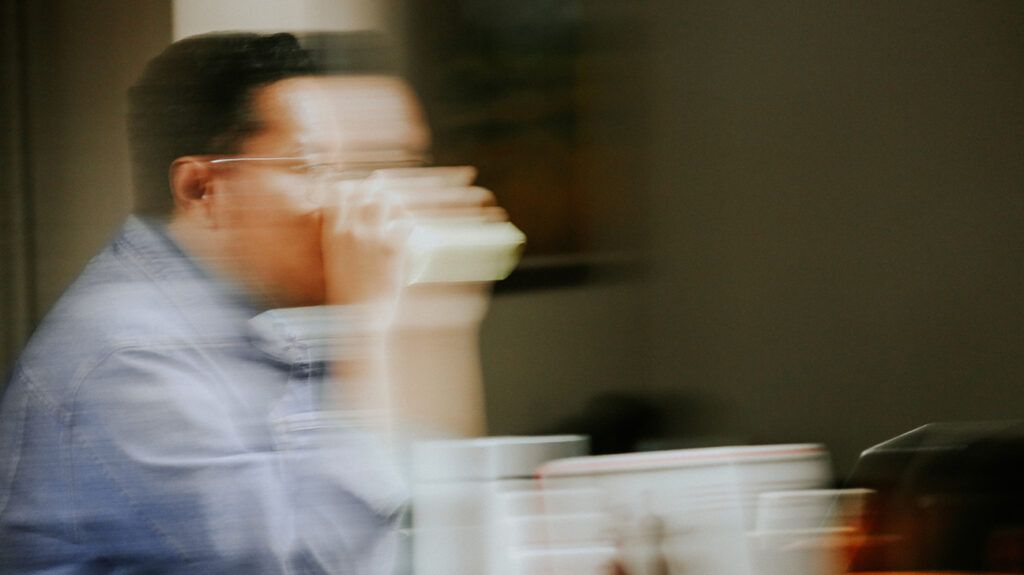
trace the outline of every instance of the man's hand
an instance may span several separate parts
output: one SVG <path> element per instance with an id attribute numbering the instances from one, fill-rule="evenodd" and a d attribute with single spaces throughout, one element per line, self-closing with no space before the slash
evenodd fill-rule
<path id="1" fill-rule="evenodd" d="M 470 220 L 486 222 L 507 221 L 507 215 L 502 208 L 496 206 L 493 194 L 484 188 L 469 186 L 443 186 L 430 187 L 424 178 L 398 179 L 383 181 L 358 180 L 342 182 L 324 203 L 323 220 L 323 245 L 326 283 L 327 303 L 338 305 L 367 304 L 394 305 L 405 287 L 404 264 L 409 254 L 407 242 L 414 227 L 421 223 L 440 224 Z M 419 290 L 428 293 L 444 292 L 445 283 L 437 283 L 433 289 Z"/>
<path id="2" fill-rule="evenodd" d="M 488 306 L 490 282 L 441 282 L 407 285 L 405 267 L 411 233 L 417 225 L 468 222 L 506 222 L 506 211 L 496 206 L 492 192 L 465 184 L 447 186 L 444 178 L 398 178 L 382 181 L 366 180 L 343 182 L 323 210 L 324 252 L 328 303 L 334 305 L 365 305 L 374 310 L 366 326 L 347 326 L 376 341 L 379 352 L 375 357 L 340 361 L 334 368 L 341 377 L 341 394 L 345 407 L 389 414 L 388 432 L 400 427 L 415 434 L 482 435 L 485 428 L 477 333 Z"/>

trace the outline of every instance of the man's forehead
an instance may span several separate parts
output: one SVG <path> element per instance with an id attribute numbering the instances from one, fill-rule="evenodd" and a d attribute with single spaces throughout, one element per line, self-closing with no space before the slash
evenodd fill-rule
<path id="1" fill-rule="evenodd" d="M 264 125 L 265 135 L 277 140 L 288 140 L 288 145 L 302 148 L 304 153 L 332 153 L 350 150 L 391 150 L 398 149 L 424 151 L 429 147 L 429 134 L 418 102 L 408 85 L 400 78 L 388 76 L 343 76 L 339 77 L 303 77 L 279 81 L 260 90 L 254 101 Z"/>

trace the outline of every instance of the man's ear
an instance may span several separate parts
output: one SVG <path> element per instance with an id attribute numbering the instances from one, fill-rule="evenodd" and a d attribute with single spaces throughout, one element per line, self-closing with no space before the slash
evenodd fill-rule
<path id="1" fill-rule="evenodd" d="M 176 211 L 196 217 L 211 224 L 215 224 L 212 212 L 212 195 L 215 188 L 213 178 L 213 172 L 208 161 L 194 157 L 182 157 L 175 160 L 170 167 L 169 174 L 170 183 Z"/>

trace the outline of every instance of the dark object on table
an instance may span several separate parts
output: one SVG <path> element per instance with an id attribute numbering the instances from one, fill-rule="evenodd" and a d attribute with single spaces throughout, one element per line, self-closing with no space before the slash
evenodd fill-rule
<path id="1" fill-rule="evenodd" d="M 850 487 L 869 487 L 878 493 L 867 519 L 868 539 L 855 556 L 851 571 L 897 571 L 926 570 L 1019 573 L 1024 572 L 1024 421 L 1003 422 L 958 422 L 928 424 L 868 449 L 861 456 L 849 480 Z"/>

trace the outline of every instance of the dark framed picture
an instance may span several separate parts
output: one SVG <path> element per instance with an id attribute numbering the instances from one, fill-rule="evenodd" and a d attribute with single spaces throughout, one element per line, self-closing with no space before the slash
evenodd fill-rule
<path id="1" fill-rule="evenodd" d="M 439 0 L 408 3 L 409 74 L 424 100 L 434 136 L 434 159 L 438 165 L 471 164 L 479 169 L 479 184 L 494 191 L 514 222 L 528 234 L 527 257 L 577 254 L 587 251 L 587 203 L 581 189 L 578 131 L 578 81 L 580 22 L 579 6 L 575 1 L 531 0 Z"/>

